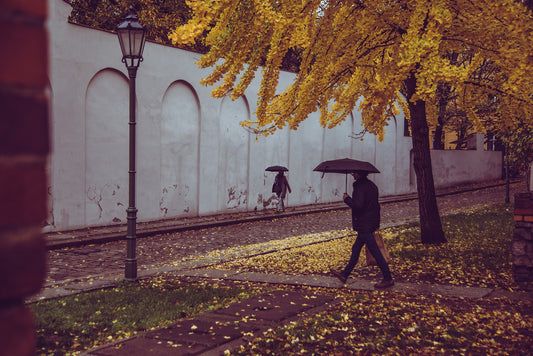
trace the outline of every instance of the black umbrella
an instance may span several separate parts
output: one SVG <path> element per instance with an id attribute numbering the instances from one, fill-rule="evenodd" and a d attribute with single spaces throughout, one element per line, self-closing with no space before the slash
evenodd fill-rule
<path id="1" fill-rule="evenodd" d="M 288 169 L 286 167 L 277 165 L 275 166 L 271 166 L 266 168 L 265 171 L 276 172 L 284 171 L 283 172 L 288 171 Z"/>
<path id="2" fill-rule="evenodd" d="M 380 173 L 380 171 L 370 163 L 365 161 L 361 161 L 348 158 L 343 158 L 345 159 L 340 159 L 325 161 L 319 164 L 313 171 L 323 172 L 323 176 L 326 173 L 343 173 L 346 175 L 345 184 L 345 188 L 347 191 L 347 174 L 359 171 L 370 173 Z"/>

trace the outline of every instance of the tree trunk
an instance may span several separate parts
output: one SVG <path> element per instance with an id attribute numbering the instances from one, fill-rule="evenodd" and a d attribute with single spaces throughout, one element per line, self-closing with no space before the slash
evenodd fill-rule
<path id="1" fill-rule="evenodd" d="M 416 91 L 416 78 L 413 73 L 409 79 L 405 82 L 406 97 L 408 104 L 410 115 L 410 120 L 412 133 L 414 168 L 416 176 L 421 230 L 421 242 L 425 244 L 438 244 L 446 242 L 438 210 L 433 177 L 432 170 L 429 142 L 429 131 L 426 118 L 425 102 L 421 100 L 410 101 Z"/>
<path id="2" fill-rule="evenodd" d="M 436 126 L 433 138 L 433 150 L 441 150 L 445 149 L 444 144 L 444 126 L 446 123 L 446 119 L 447 107 L 450 96 L 450 91 L 449 84 L 445 83 L 440 83 L 437 85 L 438 107 L 438 112 L 437 110 L 438 119 L 438 123 Z"/>
<path id="3" fill-rule="evenodd" d="M 439 124 L 436 126 L 433 141 L 433 149 L 438 150 L 442 150 L 446 147 L 444 147 L 443 136 L 443 127 L 440 123 L 441 120 L 439 116 Z"/>

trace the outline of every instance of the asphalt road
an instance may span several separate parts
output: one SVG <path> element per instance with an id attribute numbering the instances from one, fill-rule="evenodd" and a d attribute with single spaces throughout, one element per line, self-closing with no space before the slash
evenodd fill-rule
<path id="1" fill-rule="evenodd" d="M 250 222 L 204 229 L 157 235 L 137 239 L 137 256 L 138 270 L 143 271 L 167 265 L 188 257 L 226 248 L 286 238 L 292 236 L 343 229 L 351 225 L 350 211 L 345 209 L 286 217 L 272 220 Z M 126 246 L 125 240 L 108 243 L 66 248 L 49 251 L 46 284 L 51 285 L 65 281 L 99 275 L 123 275 Z M 444 215 L 454 211 L 469 209 L 487 204 L 505 203 L 506 187 L 503 186 L 471 191 L 438 197 L 439 213 Z M 418 220 L 418 200 L 382 204 L 382 227 L 390 226 L 401 222 Z M 525 182 L 511 184 L 510 198 L 516 193 L 526 191 Z"/>

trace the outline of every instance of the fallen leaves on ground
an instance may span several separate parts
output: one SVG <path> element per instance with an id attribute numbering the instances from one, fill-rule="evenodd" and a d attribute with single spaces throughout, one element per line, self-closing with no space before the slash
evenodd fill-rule
<path id="1" fill-rule="evenodd" d="M 214 280 L 186 282 L 173 277 L 158 276 L 135 282 L 124 282 L 113 288 L 102 289 L 61 298 L 46 300 L 29 305 L 34 314 L 38 355 L 75 355 L 85 350 L 132 336 L 139 332 L 165 326 L 180 318 L 202 312 L 221 308 L 239 300 L 247 298 L 265 290 L 252 284 L 220 283 Z"/>
<path id="2" fill-rule="evenodd" d="M 512 212 L 504 205 L 488 206 L 443 217 L 443 223 L 448 243 L 436 246 L 421 244 L 419 240 L 420 231 L 417 223 L 380 230 L 391 256 L 390 268 L 396 280 L 420 283 L 434 283 L 467 286 L 498 287 L 508 289 L 518 288 L 513 281 L 510 260 L 510 243 L 513 227 Z M 328 274 L 331 268 L 340 269 L 347 263 L 351 253 L 351 247 L 357 235 L 347 229 L 325 233 L 291 237 L 280 241 L 248 246 L 249 250 L 245 251 L 241 248 L 231 250 L 215 251 L 212 255 L 224 256 L 230 261 L 212 266 L 210 268 L 252 272 L 273 273 L 282 273 L 295 275 Z M 372 279 L 381 278 L 381 273 L 377 266 L 366 266 L 365 254 L 361 253 L 358 265 L 352 274 L 351 278 Z M 252 250 L 256 252 L 255 256 L 238 259 L 238 255 L 247 256 Z"/>
<path id="3" fill-rule="evenodd" d="M 303 287 L 312 289 L 314 293 L 333 293 L 343 301 L 320 314 L 280 328 L 272 328 L 236 352 L 243 355 L 254 354 L 458 354 L 531 354 L 533 320 L 531 303 L 505 300 L 482 300 L 410 295 L 398 293 Z M 508 207 L 501 205 L 466 211 L 442 218 L 448 243 L 440 246 L 424 246 L 419 241 L 419 229 L 416 223 L 381 230 L 391 256 L 391 269 L 396 280 L 469 286 L 486 286 L 510 289 L 518 288 L 513 284 L 509 254 L 513 226 L 512 213 Z M 356 235 L 349 229 L 289 237 L 284 239 L 214 251 L 208 254 L 192 256 L 176 262 L 175 266 L 207 266 L 216 269 L 299 275 L 329 275 L 329 268 L 342 268 L 348 260 Z M 121 311 L 117 309 L 105 316 L 111 320 L 107 330 L 96 324 L 91 326 L 97 334 L 92 336 L 92 346 L 126 337 L 139 330 L 135 324 L 147 318 L 143 314 L 137 321 L 118 322 Z M 47 347 L 75 354 L 87 346 L 81 347 L 81 333 L 75 324 L 72 330 L 67 328 L 69 350 L 59 335 L 52 334 L 46 342 L 58 343 Z M 381 279 L 380 270 L 374 266 L 367 267 L 363 252 L 352 278 Z M 209 302 L 200 303 L 201 310 L 212 310 L 221 306 L 221 298 L 214 298 Z M 170 292 L 177 287 L 163 279 L 154 279 L 153 284 Z M 251 291 L 266 287 L 251 283 L 241 284 Z M 174 298 L 169 308 L 174 311 L 182 302 Z M 95 312 L 90 316 L 99 319 L 104 316 Z M 124 325 L 120 330 L 111 331 L 117 324 Z M 71 299 L 63 298 L 58 302 L 66 302 Z M 292 287 L 279 285 L 278 289 Z M 134 327 L 131 332 L 125 326 Z M 153 283 L 149 280 L 142 283 Z"/>
<path id="4" fill-rule="evenodd" d="M 338 296 L 344 298 L 344 302 L 336 305 L 319 314 L 282 327 L 270 330 L 241 348 L 225 354 L 251 355 L 266 354 L 292 355 L 297 354 L 321 354 L 336 355 L 359 354 L 401 355 L 415 354 L 420 355 L 448 354 L 483 355 L 489 354 L 528 355 L 533 352 L 533 341 L 531 303 L 502 300 L 467 300 L 459 298 L 445 298 L 438 296 L 417 296 L 394 293 L 339 290 Z"/>

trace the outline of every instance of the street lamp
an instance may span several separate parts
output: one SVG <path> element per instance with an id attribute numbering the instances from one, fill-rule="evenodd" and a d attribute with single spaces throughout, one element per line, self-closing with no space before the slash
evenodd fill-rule
<path id="1" fill-rule="evenodd" d="M 125 278 L 129 280 L 136 280 L 137 276 L 136 243 L 136 228 L 137 210 L 135 206 L 135 164 L 136 160 L 135 143 L 136 132 L 135 105 L 135 80 L 138 67 L 140 63 L 143 59 L 142 55 L 145 42 L 145 30 L 139 22 L 136 16 L 131 12 L 122 23 L 117 28 L 117 32 L 123 56 L 122 61 L 126 66 L 128 71 L 130 92 L 129 107 L 130 116 L 129 123 L 129 205 L 127 209 L 127 255 L 125 263 Z"/>

